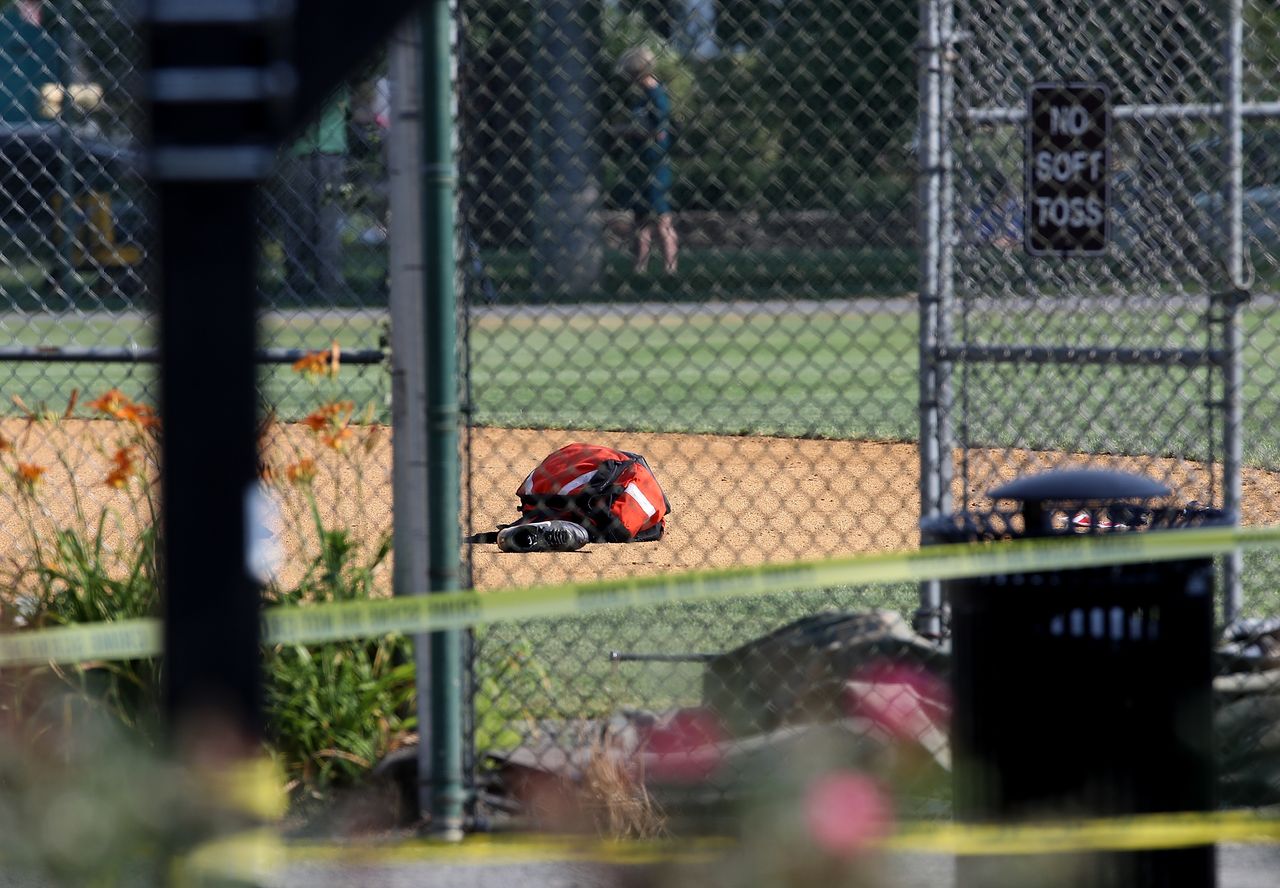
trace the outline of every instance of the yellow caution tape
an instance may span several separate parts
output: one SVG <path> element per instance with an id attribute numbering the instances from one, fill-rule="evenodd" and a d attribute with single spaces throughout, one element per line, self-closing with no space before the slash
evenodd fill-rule
<path id="1" fill-rule="evenodd" d="M 878 844 L 887 850 L 962 855 L 1016 855 L 1100 851 L 1131 851 L 1182 848 L 1214 844 L 1252 844 L 1280 842 L 1280 817 L 1253 811 L 1194 812 L 1019 825 L 942 824 L 908 826 Z"/>
<path id="2" fill-rule="evenodd" d="M 1174 849 L 1216 844 L 1255 844 L 1280 842 L 1280 816 L 1254 811 L 1197 812 L 1019 825 L 986 825 L 943 823 L 903 823 L 888 835 L 867 841 L 869 850 L 967 856 L 1019 855 Z M 383 843 L 286 842 L 283 855 L 290 864 L 321 863 L 365 866 L 425 862 L 456 866 L 551 862 L 589 862 L 613 865 L 708 862 L 739 849 L 736 839 L 710 838 L 621 841 L 567 836 L 477 835 L 455 844 L 424 839 Z"/>
<path id="3" fill-rule="evenodd" d="M 174 883 L 189 888 L 210 884 L 260 884 L 282 868 L 310 865 L 368 867 L 427 863 L 438 866 L 485 866 L 546 863 L 590 863 L 613 866 L 710 863 L 740 851 L 740 840 L 724 837 L 679 839 L 617 840 L 580 836 L 511 834 L 475 834 L 460 842 L 420 839 L 380 841 L 285 841 L 268 829 L 258 829 L 227 836 L 204 844 L 175 862 Z M 866 851 L 966 856 L 998 856 L 1163 850 L 1221 844 L 1272 844 L 1280 841 L 1280 814 L 1244 810 L 1206 813 L 1194 812 L 1019 825 L 986 825 L 943 823 L 901 823 L 888 835 L 867 840 Z"/>
<path id="4" fill-rule="evenodd" d="M 157 655 L 161 651 L 162 628 L 160 621 L 152 619 L 132 619 L 110 622 L 77 624 L 58 628 L 16 632 L 0 635 L 0 665 L 52 662 L 62 663 L 85 662 L 97 660 L 123 660 Z"/>
<path id="5" fill-rule="evenodd" d="M 462 842 L 447 842 L 427 838 L 384 843 L 350 842 L 291 841 L 285 844 L 284 855 L 289 864 L 343 864 L 351 866 L 387 865 L 421 862 L 455 866 L 569 862 L 620 865 L 709 862 L 739 847 L 735 840 L 727 838 L 640 840 L 613 840 L 582 836 L 481 834 L 468 836 Z"/>
<path id="6" fill-rule="evenodd" d="M 281 820 L 289 806 L 282 773 L 276 762 L 265 754 L 232 761 L 202 762 L 193 766 L 191 773 L 195 780 L 200 803 L 216 811 L 230 822 L 259 825 L 210 839 L 171 859 L 170 884 L 178 888 L 230 888 L 237 885 L 253 886 L 262 884 L 285 863 L 284 846 L 278 831 L 264 824 Z"/>
<path id="7" fill-rule="evenodd" d="M 838 558 L 485 592 L 464 591 L 419 596 L 271 608 L 263 612 L 263 641 L 268 644 L 307 644 L 396 633 L 453 630 L 501 622 L 592 613 L 621 607 L 763 595 L 843 586 L 925 581 L 1207 557 L 1236 550 L 1280 546 L 1280 526 L 1243 528 L 1225 527 L 934 546 L 912 551 L 854 555 Z M 156 620 L 142 619 L 15 633 L 0 637 L 0 665 L 135 658 L 160 654 L 160 630 Z"/>

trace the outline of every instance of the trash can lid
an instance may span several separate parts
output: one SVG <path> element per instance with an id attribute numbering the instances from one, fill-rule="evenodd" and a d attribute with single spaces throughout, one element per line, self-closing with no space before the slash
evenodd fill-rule
<path id="1" fill-rule="evenodd" d="M 987 495 L 993 499 L 1011 499 L 1026 502 L 1055 501 L 1077 502 L 1132 498 L 1154 498 L 1167 496 L 1172 492 L 1169 488 L 1145 476 L 1112 470 L 1090 469 L 1061 469 L 1020 478 L 989 491 Z"/>

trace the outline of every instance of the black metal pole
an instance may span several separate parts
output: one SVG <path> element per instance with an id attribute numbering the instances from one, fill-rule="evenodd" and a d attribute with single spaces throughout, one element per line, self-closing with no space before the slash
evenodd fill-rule
<path id="1" fill-rule="evenodd" d="M 186 0 L 151 0 L 146 9 L 148 62 L 145 82 L 150 131 L 147 172 L 156 193 L 162 438 L 161 474 L 166 712 L 177 753 L 185 757 L 232 759 L 257 753 L 262 736 L 259 625 L 260 584 L 251 574 L 252 525 L 258 513 L 255 335 L 256 267 L 255 188 L 269 169 L 293 92 L 288 53 L 289 11 L 272 5 L 191 3 Z"/>
<path id="2" fill-rule="evenodd" d="M 172 722 L 179 727 L 191 718 L 216 717 L 251 744 L 262 735 L 261 711 L 258 585 L 247 567 L 248 520 L 257 491 L 256 417 L 254 183 L 163 181 L 157 185 L 158 211 L 164 236 L 160 249 L 163 455 L 163 505 L 166 606 L 166 700 Z"/>
<path id="3" fill-rule="evenodd" d="M 384 36 L 410 5 L 409 0 L 390 0 L 366 5 L 357 13 L 340 0 L 147 0 L 144 6 L 147 58 L 145 85 L 150 127 L 148 172 L 157 196 L 161 344 L 162 490 L 165 617 L 165 704 L 179 753 L 230 757 L 255 754 L 262 736 L 258 580 L 251 573 L 251 547 L 262 498 L 257 476 L 256 299 L 255 189 L 270 171 L 276 150 L 289 132 L 315 114 L 328 93 Z"/>

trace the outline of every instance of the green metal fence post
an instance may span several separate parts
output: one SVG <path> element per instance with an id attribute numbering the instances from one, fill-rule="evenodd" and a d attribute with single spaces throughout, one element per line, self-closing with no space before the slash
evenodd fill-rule
<path id="1" fill-rule="evenodd" d="M 430 592 L 456 590 L 460 584 L 460 532 L 459 417 L 454 222 L 455 178 L 453 139 L 452 0 L 430 0 L 423 17 L 422 87 L 423 91 L 423 231 L 426 265 L 424 279 L 424 322 L 427 405 L 428 548 Z M 455 630 L 433 633 L 430 642 L 431 675 L 432 801 L 431 831 L 445 838 L 461 838 L 464 797 L 462 774 L 462 633 Z"/>

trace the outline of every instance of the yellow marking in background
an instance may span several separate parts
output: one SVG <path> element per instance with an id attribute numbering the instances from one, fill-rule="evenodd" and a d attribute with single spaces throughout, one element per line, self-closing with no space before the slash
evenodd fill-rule
<path id="1" fill-rule="evenodd" d="M 308 644 L 390 634 L 459 629 L 501 622 L 585 614 L 624 607 L 773 594 L 851 585 L 866 585 L 1109 566 L 1119 564 L 1209 557 L 1234 550 L 1280 546 L 1280 526 L 1241 528 L 1210 528 L 933 546 L 917 550 L 551 586 L 477 592 L 467 591 L 408 597 L 269 608 L 263 612 L 264 644 Z M 159 654 L 161 633 L 157 620 L 139 619 L 11 633 L 0 637 L 0 665 L 51 662 L 68 663 L 139 658 Z"/>

